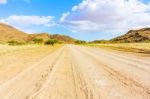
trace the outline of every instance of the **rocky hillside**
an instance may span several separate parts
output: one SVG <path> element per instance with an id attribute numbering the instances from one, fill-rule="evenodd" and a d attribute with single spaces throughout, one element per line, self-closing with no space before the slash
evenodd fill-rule
<path id="1" fill-rule="evenodd" d="M 113 39 L 112 38 L 113 41 L 122 42 L 137 42 L 150 41 L 150 28 L 144 28 L 142 29 L 136 30 L 132 30 L 128 31 L 125 35 L 120 36 Z"/>

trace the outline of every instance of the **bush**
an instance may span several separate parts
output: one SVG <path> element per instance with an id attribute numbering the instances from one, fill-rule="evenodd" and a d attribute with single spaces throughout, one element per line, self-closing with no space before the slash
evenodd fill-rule
<path id="1" fill-rule="evenodd" d="M 8 44 L 11 45 L 24 45 L 25 43 L 12 40 L 13 41 L 8 41 Z"/>
<path id="2" fill-rule="evenodd" d="M 45 41 L 41 38 L 37 38 L 33 39 L 33 40 L 35 44 L 40 44 L 44 42 Z"/>
<path id="3" fill-rule="evenodd" d="M 54 39 L 50 39 L 46 41 L 45 44 L 48 45 L 52 45 L 52 46 L 58 42 L 58 41 Z"/>
<path id="4" fill-rule="evenodd" d="M 87 41 L 78 40 L 74 42 L 77 44 L 85 44 L 86 42 Z"/>

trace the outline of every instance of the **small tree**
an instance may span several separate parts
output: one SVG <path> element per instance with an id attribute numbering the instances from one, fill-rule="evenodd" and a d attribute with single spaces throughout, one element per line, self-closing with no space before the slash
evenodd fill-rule
<path id="1" fill-rule="evenodd" d="M 53 46 L 56 42 L 57 44 L 57 40 L 53 39 L 50 39 L 46 41 L 45 44 L 48 45 L 52 45 Z"/>
<path id="2" fill-rule="evenodd" d="M 39 44 L 43 43 L 44 40 L 41 38 L 36 38 L 32 40 L 35 42 L 33 43 Z"/>
<path id="3" fill-rule="evenodd" d="M 85 44 L 86 42 L 87 41 L 77 40 L 74 42 L 77 44 Z"/>

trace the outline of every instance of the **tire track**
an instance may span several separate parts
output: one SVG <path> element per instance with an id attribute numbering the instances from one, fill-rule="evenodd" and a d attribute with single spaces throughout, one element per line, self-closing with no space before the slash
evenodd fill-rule
<path id="1" fill-rule="evenodd" d="M 143 98 L 145 99 L 149 99 L 150 97 L 150 89 L 149 85 L 145 85 L 145 84 L 140 82 L 139 80 L 135 79 L 132 78 L 132 75 L 128 76 L 123 74 L 125 71 L 124 72 L 116 70 L 118 69 L 116 67 L 116 69 L 99 59 L 99 57 L 102 57 L 96 54 L 92 53 L 77 46 L 73 48 L 75 49 L 74 50 L 78 51 L 78 54 L 81 58 L 81 54 L 82 54 L 86 57 L 88 58 L 84 58 L 84 60 L 89 59 L 92 63 L 93 65 L 97 66 L 106 77 L 105 76 L 105 81 L 107 78 L 107 80 L 111 79 L 112 81 L 117 83 L 119 88 L 119 86 L 122 87 L 122 90 L 126 90 L 127 93 L 128 91 L 129 95 L 131 93 L 135 93 L 133 94 L 141 96 L 139 98 L 139 99 Z M 79 61 L 79 65 L 81 63 L 80 61 L 83 61 L 81 60 Z M 104 91 L 106 90 L 101 89 Z M 75 56 L 73 57 L 78 57 L 76 56 Z M 90 63 L 89 61 L 88 63 Z M 92 68 L 91 66 L 90 68 Z M 86 71 L 85 69 L 84 71 Z M 77 55 L 77 52 L 76 53 Z"/>
<path id="2" fill-rule="evenodd" d="M 43 59 L 32 66 L 19 74 L 12 79 L 0 86 L 0 95 L 1 99 L 26 99 L 32 94 L 38 90 L 39 90 L 42 85 L 45 81 L 47 76 L 48 75 L 50 70 L 52 70 L 53 66 L 57 61 L 59 57 L 63 51 L 63 48 L 60 49 L 53 53 L 47 56 Z"/>
<path id="3" fill-rule="evenodd" d="M 149 63 L 150 60 L 142 60 L 137 58 L 131 57 L 133 58 L 130 58 L 126 56 L 121 55 L 110 52 L 104 51 L 105 52 L 110 53 L 108 55 L 104 53 L 99 52 L 102 50 L 100 48 L 98 52 L 98 49 L 92 48 L 87 48 L 89 49 L 85 48 L 87 49 L 83 48 L 84 49 L 90 51 L 90 52 L 95 54 L 98 55 L 102 55 L 106 57 L 114 60 L 119 61 L 123 63 L 125 63 L 133 67 L 134 68 L 145 71 L 148 73 L 150 73 L 150 67 L 149 69 L 150 61 Z M 143 66 L 140 65 L 141 63 L 142 65 Z"/>
<path id="4" fill-rule="evenodd" d="M 77 69 L 77 65 L 74 65 L 76 64 L 72 62 L 71 68 L 72 66 L 72 71 L 74 79 L 74 84 L 76 91 L 76 99 L 98 99 L 98 98 L 93 89 L 90 85 L 88 81 L 84 78 L 83 74 L 78 70 L 80 69 Z"/>
<path id="5" fill-rule="evenodd" d="M 132 78 L 130 78 L 130 77 L 125 75 L 118 71 L 113 68 L 112 68 L 104 63 L 100 60 L 97 59 L 99 58 L 95 56 L 91 53 L 85 52 L 87 51 L 82 51 L 82 53 L 84 53 L 88 55 L 89 57 L 94 58 L 92 60 L 96 62 L 98 64 L 103 64 L 103 66 L 99 66 L 104 69 L 108 74 L 109 75 L 113 78 L 111 79 L 116 79 L 117 80 L 127 87 L 127 86 L 136 87 L 140 90 L 141 90 L 143 94 L 143 91 L 145 95 L 143 96 L 149 96 L 150 98 L 150 90 L 149 86 L 144 85 L 141 83 L 138 82 L 140 81 L 137 81 Z"/>
<path id="6" fill-rule="evenodd" d="M 32 99 L 99 99 L 94 97 L 96 96 L 93 96 L 97 94 L 93 94 L 93 92 L 88 84 L 81 73 L 82 72 L 79 72 L 75 64 L 72 59 L 69 47 L 67 45 L 65 51 L 63 55 L 60 59 L 55 66 L 54 70 L 45 84 L 38 93 L 31 97 L 29 98 Z"/>

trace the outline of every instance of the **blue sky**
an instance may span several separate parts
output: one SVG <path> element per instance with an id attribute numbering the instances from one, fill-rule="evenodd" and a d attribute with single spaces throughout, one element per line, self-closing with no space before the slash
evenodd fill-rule
<path id="1" fill-rule="evenodd" d="M 87 41 L 97 39 L 109 39 L 114 37 L 125 33 L 130 29 L 136 29 L 150 26 L 150 5 L 149 0 L 0 0 L 0 22 L 2 22 L 13 26 L 26 32 L 31 33 L 47 32 L 56 34 L 56 33 L 68 35 L 74 37 L 78 39 L 87 40 Z"/>

